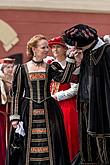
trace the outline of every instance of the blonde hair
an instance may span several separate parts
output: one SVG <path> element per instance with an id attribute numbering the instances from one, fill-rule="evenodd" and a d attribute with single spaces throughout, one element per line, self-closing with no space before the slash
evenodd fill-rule
<path id="1" fill-rule="evenodd" d="M 47 39 L 44 35 L 40 34 L 33 36 L 27 43 L 26 49 L 26 53 L 29 58 L 30 58 L 31 60 L 34 55 L 32 48 L 33 47 L 37 47 L 37 43 L 41 40 L 43 39 L 47 40 Z"/>

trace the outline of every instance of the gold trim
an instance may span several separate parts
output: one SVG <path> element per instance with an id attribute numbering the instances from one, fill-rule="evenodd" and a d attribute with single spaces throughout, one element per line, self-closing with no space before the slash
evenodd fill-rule
<path id="1" fill-rule="evenodd" d="M 30 147 L 31 149 L 30 145 L 31 139 L 32 125 L 31 127 L 32 119 L 32 100 L 30 100 L 29 103 L 30 103 L 29 106 L 29 118 L 28 131 L 27 144 L 26 158 L 26 160 L 25 165 L 28 165 L 29 163 L 30 157 L 29 159 L 30 153 Z M 32 99 L 33 94 L 32 87 L 29 77 L 29 72 L 27 66 L 27 64 L 25 65 L 24 66 L 26 73 L 28 81 L 30 92 L 30 96 Z"/>
<path id="2" fill-rule="evenodd" d="M 52 79 L 51 86 L 51 95 L 53 95 L 59 91 L 59 89 L 60 83 L 53 80 Z"/>
<path id="3" fill-rule="evenodd" d="M 32 130 L 32 134 L 46 134 L 47 130 L 46 132 L 46 128 L 35 128 L 33 129 Z"/>
<path id="4" fill-rule="evenodd" d="M 46 138 L 42 139 L 32 139 L 31 142 L 47 142 L 49 140 Z"/>
<path id="5" fill-rule="evenodd" d="M 44 115 L 44 109 L 34 109 L 33 111 L 33 115 Z"/>
<path id="6" fill-rule="evenodd" d="M 51 139 L 50 128 L 48 114 L 47 105 L 47 101 L 44 101 L 45 117 L 46 121 L 47 134 L 48 140 L 49 153 L 50 161 L 50 165 L 53 165 L 53 157 L 52 152 L 53 154 L 52 149 L 52 144 Z M 45 82 L 44 96 L 46 99 L 47 95 L 47 92 L 46 91 L 47 87 L 48 77 Z M 47 76 L 49 74 L 48 71 L 48 69 L 49 65 L 47 64 L 46 70 Z"/>
<path id="7" fill-rule="evenodd" d="M 21 84 L 21 67 L 20 67 L 17 78 L 17 84 L 18 82 L 17 87 L 15 99 L 15 112 L 13 112 L 18 114 L 18 100 L 20 92 Z"/>
<path id="8" fill-rule="evenodd" d="M 36 73 L 30 73 L 30 75 L 29 76 L 31 81 L 39 79 L 43 79 L 42 80 L 46 78 L 48 76 L 44 73 L 40 73 L 34 72 Z"/>
<path id="9" fill-rule="evenodd" d="M 18 115 L 18 99 L 20 90 L 21 82 L 21 69 L 20 65 L 18 65 L 15 71 L 14 75 L 16 76 L 17 72 L 18 74 L 16 82 L 17 87 L 16 91 L 16 95 L 14 96 L 12 96 L 12 99 L 11 102 L 12 100 L 11 105 L 11 109 L 10 107 L 11 114 L 13 114 L 17 113 Z M 12 95 L 14 91 L 13 92 L 13 87 L 12 90 Z M 19 82 L 19 83 L 18 84 L 18 82 Z"/>
<path id="10" fill-rule="evenodd" d="M 48 147 L 31 147 L 31 153 L 48 153 L 49 152 Z"/>
<path id="11" fill-rule="evenodd" d="M 37 79 L 37 93 L 38 103 L 40 103 L 40 92 L 39 85 L 39 81 Z"/>
<path id="12" fill-rule="evenodd" d="M 60 82 L 63 83 L 64 83 L 70 70 L 70 68 L 71 64 L 69 62 L 66 67 L 62 78 Z M 72 73 L 71 72 L 71 74 L 72 74 Z"/>
<path id="13" fill-rule="evenodd" d="M 42 120 L 33 120 L 33 123 L 45 123 L 45 119 L 40 119 Z"/>
<path id="14" fill-rule="evenodd" d="M 42 158 L 30 158 L 30 161 L 45 161 L 49 160 L 49 157 L 46 157 Z"/>

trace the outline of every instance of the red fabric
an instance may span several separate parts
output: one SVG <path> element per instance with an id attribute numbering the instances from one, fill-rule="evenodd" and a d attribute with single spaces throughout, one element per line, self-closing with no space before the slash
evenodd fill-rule
<path id="1" fill-rule="evenodd" d="M 0 115 L 0 155 L 1 153 L 0 158 L 0 165 L 5 165 L 5 162 L 6 150 L 5 135 L 5 125 L 6 127 L 5 123 L 6 123 L 5 117 L 1 112 Z M 0 111 L 5 112 L 6 108 L 5 105 L 0 105 Z"/>
<path id="2" fill-rule="evenodd" d="M 62 38 L 59 36 L 54 38 L 53 38 L 49 40 L 48 41 L 49 46 L 52 47 L 52 45 L 57 45 L 55 44 L 60 45 L 61 45 L 65 47 L 66 47 L 66 45 Z"/>
<path id="3" fill-rule="evenodd" d="M 53 63 L 51 62 L 53 61 L 55 61 L 51 59 L 46 62 L 49 64 Z"/>
<path id="4" fill-rule="evenodd" d="M 70 82 L 71 81 L 73 83 L 78 83 L 79 79 L 78 81 L 79 78 L 79 75 L 76 75 L 72 74 Z"/>
<path id="5" fill-rule="evenodd" d="M 58 104 L 59 104 L 61 108 L 63 113 L 64 119 L 65 128 L 67 137 L 68 145 L 70 156 L 70 160 L 74 160 L 73 159 L 79 151 L 79 141 L 78 126 L 78 114 L 76 106 L 76 97 L 75 97 L 61 101 L 58 102 Z M 70 84 L 60 84 L 59 89 L 59 91 L 64 90 L 66 90 L 70 88 Z"/>
<path id="6" fill-rule="evenodd" d="M 66 84 L 60 84 L 59 89 L 58 91 L 64 90 L 63 91 L 67 90 L 71 87 L 69 83 L 64 83 Z"/>

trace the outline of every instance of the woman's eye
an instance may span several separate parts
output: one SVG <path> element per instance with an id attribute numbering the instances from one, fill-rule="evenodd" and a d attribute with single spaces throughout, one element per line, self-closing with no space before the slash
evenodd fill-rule
<path id="1" fill-rule="evenodd" d="M 50 48 L 48 47 L 41 47 L 41 49 Z"/>
<path id="2" fill-rule="evenodd" d="M 44 49 L 46 47 L 41 47 L 41 49 Z"/>

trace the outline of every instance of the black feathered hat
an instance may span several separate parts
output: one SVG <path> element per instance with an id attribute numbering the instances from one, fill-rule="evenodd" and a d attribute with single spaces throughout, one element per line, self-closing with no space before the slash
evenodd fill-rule
<path id="1" fill-rule="evenodd" d="M 65 31 L 64 32 L 62 36 L 64 40 L 68 45 L 73 46 L 76 44 L 77 44 L 77 47 L 82 47 L 86 46 L 90 44 L 95 40 L 97 40 L 98 37 L 97 32 L 95 29 L 87 25 L 81 24 L 77 24 L 79 25 L 76 25 L 70 28 Z"/>

